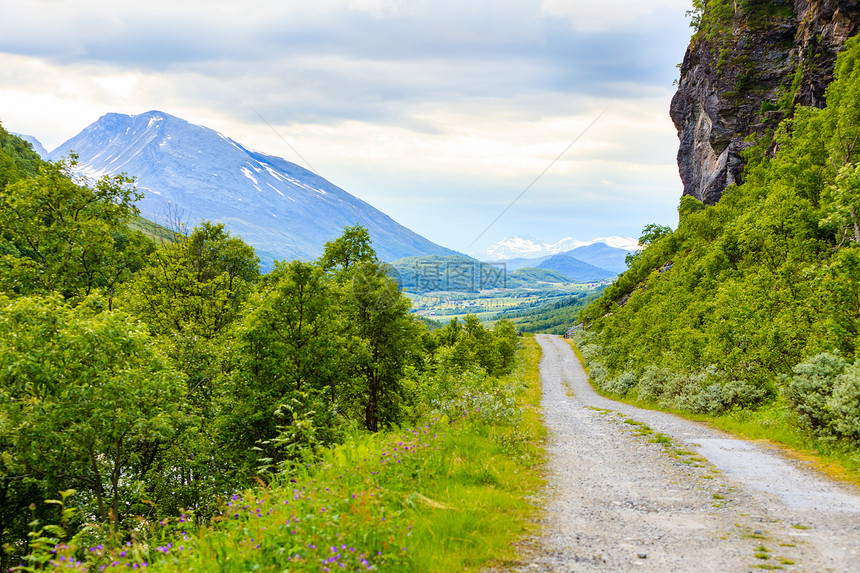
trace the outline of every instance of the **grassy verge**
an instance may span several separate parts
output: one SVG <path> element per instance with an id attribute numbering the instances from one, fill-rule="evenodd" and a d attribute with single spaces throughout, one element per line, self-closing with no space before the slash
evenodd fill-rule
<path id="1" fill-rule="evenodd" d="M 763 442 L 768 446 L 778 449 L 785 455 L 802 461 L 836 480 L 860 486 L 860 453 L 843 445 L 819 439 L 805 432 L 795 424 L 790 408 L 780 399 L 766 407 L 755 410 L 745 409 L 735 409 L 718 416 L 710 416 L 663 408 L 653 402 L 641 400 L 634 396 L 624 396 L 608 393 L 592 383 L 592 387 L 602 396 L 641 408 L 666 411 L 684 418 L 705 423 L 715 428 L 749 439 Z M 584 357 L 572 339 L 568 341 L 588 374 Z"/>
<path id="2" fill-rule="evenodd" d="M 393 571 L 440 572 L 476 570 L 515 558 L 513 543 L 532 528 L 530 519 L 537 508 L 527 499 L 544 484 L 538 470 L 543 460 L 542 444 L 545 433 L 540 416 L 539 349 L 532 337 L 524 337 L 516 373 L 498 382 L 497 391 L 516 398 L 514 415 L 500 417 L 498 411 L 486 413 L 480 408 L 462 410 L 454 419 L 446 415 L 430 423 L 390 433 L 356 435 L 343 444 L 322 452 L 322 461 L 300 467 L 290 476 L 284 475 L 223 500 L 222 511 L 213 523 L 197 526 L 191 513 L 158 525 L 142 522 L 129 543 L 108 546 L 86 532 L 66 544 L 55 545 L 54 532 L 42 532 L 44 551 L 35 551 L 25 568 L 86 571 L 144 567 L 160 571 Z"/>

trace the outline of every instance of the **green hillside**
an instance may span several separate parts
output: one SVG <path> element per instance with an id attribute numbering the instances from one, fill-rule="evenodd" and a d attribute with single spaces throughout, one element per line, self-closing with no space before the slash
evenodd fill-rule
<path id="1" fill-rule="evenodd" d="M 748 152 L 744 184 L 729 187 L 717 205 L 708 208 L 689 196 L 681 198 L 678 229 L 654 241 L 622 276 L 580 315 L 588 330 L 578 341 L 596 382 L 606 391 L 689 412 L 748 419 L 751 411 L 762 426 L 773 425 L 816 448 L 856 448 L 860 443 L 860 363 L 856 363 L 860 320 L 860 151 L 855 144 L 860 138 L 860 41 L 852 39 L 838 59 L 836 79 L 827 90 L 826 109 L 797 107 L 775 132 L 776 156 L 770 159 L 765 152 L 772 140 L 764 135 Z"/>
<path id="2" fill-rule="evenodd" d="M 512 540 L 525 531 L 534 507 L 526 498 L 540 487 L 537 344 L 519 339 L 512 322 L 500 320 L 489 330 L 473 315 L 441 325 L 412 315 L 410 302 L 385 273 L 364 227 L 347 227 L 316 262 L 283 262 L 262 276 L 256 251 L 219 224 L 206 223 L 178 234 L 140 218 L 134 204 L 139 195 L 131 180 L 121 175 L 86 183 L 74 177 L 72 162 L 42 163 L 26 144 L 0 130 L 0 569 L 99 571 L 112 567 L 194 571 L 321 571 L 328 565 L 384 571 L 458 571 L 512 554 Z M 451 506 L 457 510 L 427 517 L 425 509 Z"/>
<path id="3" fill-rule="evenodd" d="M 512 272 L 508 274 L 508 284 L 509 288 L 515 288 L 538 283 L 563 284 L 573 282 L 568 277 L 557 271 L 533 267 L 526 267 Z"/>

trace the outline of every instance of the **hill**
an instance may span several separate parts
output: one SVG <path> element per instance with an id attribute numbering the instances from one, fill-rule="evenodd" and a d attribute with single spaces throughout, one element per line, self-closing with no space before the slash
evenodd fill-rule
<path id="1" fill-rule="evenodd" d="M 415 293 L 442 291 L 477 292 L 506 286 L 506 275 L 503 267 L 481 262 L 464 255 L 453 255 L 451 256 L 438 256 L 404 257 L 390 263 L 391 274 L 399 283 L 402 289 Z"/>
<path id="2" fill-rule="evenodd" d="M 526 267 L 515 271 L 508 274 L 508 288 L 516 288 L 522 286 L 532 285 L 536 283 L 545 283 L 558 284 L 572 282 L 568 278 L 560 273 L 551 270 L 532 267 Z"/>
<path id="3" fill-rule="evenodd" d="M 16 136 L 30 144 L 33 150 L 40 158 L 44 160 L 48 160 L 49 154 L 38 139 L 33 136 L 24 134 L 12 133 L 12 135 Z"/>

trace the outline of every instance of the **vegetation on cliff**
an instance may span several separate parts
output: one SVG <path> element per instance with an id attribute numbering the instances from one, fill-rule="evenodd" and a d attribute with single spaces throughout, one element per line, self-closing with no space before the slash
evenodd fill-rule
<path id="1" fill-rule="evenodd" d="M 679 229 L 654 241 L 613 285 L 580 315 L 588 328 L 579 341 L 596 383 L 606 391 L 686 411 L 714 415 L 732 413 L 737 417 L 762 416 L 818 439 L 817 447 L 860 447 L 860 391 L 856 363 L 860 330 L 860 179 L 857 165 L 860 158 L 860 41 L 850 40 L 837 63 L 836 78 L 827 91 L 827 108 L 798 107 L 793 117 L 782 122 L 776 135 L 778 151 L 771 159 L 758 147 L 748 151 L 744 184 L 729 187 L 717 205 L 709 207 L 686 195 L 679 205 Z"/>

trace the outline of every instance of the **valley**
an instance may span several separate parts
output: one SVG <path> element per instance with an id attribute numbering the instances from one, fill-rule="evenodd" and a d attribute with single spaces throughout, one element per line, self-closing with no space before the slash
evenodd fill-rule
<path id="1" fill-rule="evenodd" d="M 529 288 L 516 288 L 487 290 L 474 293 L 465 293 L 461 291 L 442 291 L 422 293 L 411 293 L 406 290 L 406 295 L 412 302 L 413 311 L 419 316 L 442 322 L 456 318 L 461 320 L 471 313 L 485 323 L 492 324 L 499 319 L 510 318 L 516 325 L 520 316 L 529 316 L 540 309 L 575 298 L 591 296 L 593 299 L 607 283 L 565 283 L 557 284 L 534 285 Z M 564 330 L 573 325 L 573 317 L 569 322 L 564 324 Z"/>

